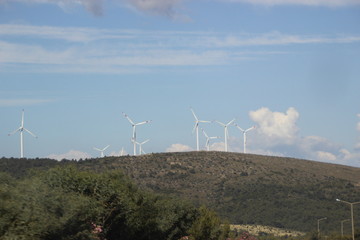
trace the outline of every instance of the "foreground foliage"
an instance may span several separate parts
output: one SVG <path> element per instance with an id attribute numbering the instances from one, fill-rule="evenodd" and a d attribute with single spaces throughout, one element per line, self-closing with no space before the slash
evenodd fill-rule
<path id="1" fill-rule="evenodd" d="M 334 200 L 338 198 L 351 202 L 359 202 L 360 190 L 360 168 L 323 163 L 297 159 L 224 152 L 186 152 L 182 153 L 161 153 L 136 156 L 108 157 L 74 161 L 66 160 L 58 161 L 47 159 L 22 159 L 0 158 L 0 171 L 6 172 L 18 179 L 23 178 L 27 173 L 29 169 L 40 169 L 45 170 L 57 165 L 62 166 L 73 165 L 84 171 L 106 172 L 120 169 L 143 189 L 150 189 L 155 193 L 170 195 L 189 200 L 197 206 L 204 205 L 214 210 L 222 217 L 227 218 L 232 224 L 269 226 L 286 229 L 309 232 L 317 229 L 317 219 L 327 217 L 327 220 L 321 222 L 322 232 L 328 235 L 333 232 L 340 232 L 340 221 L 350 218 L 350 209 L 348 205 Z M 360 205 L 354 205 L 354 217 L 355 223 L 360 223 Z M 351 231 L 350 223 L 345 222 L 345 232 Z"/>
<path id="2" fill-rule="evenodd" d="M 0 239 L 67 240 L 112 240 L 120 239 L 124 240 L 131 239 L 143 240 L 150 239 L 179 239 L 192 233 L 191 239 L 205 239 L 202 234 L 210 234 L 213 239 L 226 239 L 226 229 L 221 228 L 221 223 L 218 217 L 211 211 L 203 207 L 199 209 L 188 203 L 180 200 L 153 194 L 139 189 L 120 171 L 111 171 L 99 174 L 91 172 L 82 172 L 73 167 L 57 167 L 44 172 L 33 173 L 31 177 L 17 180 L 5 173 L 0 173 Z M 206 218 L 207 224 L 199 225 L 202 220 Z"/>

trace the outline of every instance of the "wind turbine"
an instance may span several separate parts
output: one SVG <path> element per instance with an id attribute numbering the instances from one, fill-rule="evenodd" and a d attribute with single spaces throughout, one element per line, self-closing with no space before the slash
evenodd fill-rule
<path id="1" fill-rule="evenodd" d="M 221 137 L 216 136 L 212 137 L 209 137 L 204 130 L 203 128 L 202 131 L 206 138 L 206 144 L 205 145 L 208 152 L 210 149 L 209 143 L 211 139 L 217 139 Z"/>
<path id="2" fill-rule="evenodd" d="M 24 110 L 22 110 L 22 116 L 21 123 L 20 127 L 11 133 L 8 134 L 8 136 L 15 134 L 16 132 L 20 132 L 20 154 L 21 158 L 24 158 L 23 147 L 23 132 L 25 131 L 27 132 L 34 137 L 37 138 L 37 136 L 28 130 L 29 129 L 24 128 Z"/>
<path id="3" fill-rule="evenodd" d="M 228 146 L 227 142 L 228 138 L 228 126 L 234 122 L 235 120 L 236 119 L 232 119 L 231 121 L 226 124 L 222 123 L 223 122 L 215 121 L 219 124 L 224 127 L 224 131 L 225 145 L 225 152 L 229 151 L 228 150 Z"/>
<path id="4" fill-rule="evenodd" d="M 191 111 L 195 119 L 195 124 L 193 130 L 193 132 L 196 131 L 196 137 L 197 151 L 199 151 L 199 130 L 198 132 L 199 123 L 210 123 L 210 121 L 201 120 L 200 121 L 197 117 L 192 108 L 190 108 Z"/>
<path id="5" fill-rule="evenodd" d="M 135 143 L 139 145 L 139 153 L 140 155 L 143 154 L 147 154 L 143 151 L 142 146 L 142 145 L 148 142 L 150 140 L 148 139 L 140 143 L 138 142 Z"/>
<path id="6" fill-rule="evenodd" d="M 123 113 L 124 117 L 128 119 L 128 120 L 132 126 L 132 137 L 131 141 L 133 142 L 134 150 L 134 155 L 136 155 L 136 126 L 142 125 L 147 123 L 151 122 L 151 120 L 143 121 L 144 122 L 135 123 L 131 120 L 127 114 Z"/>
<path id="7" fill-rule="evenodd" d="M 120 156 L 124 156 L 124 147 L 122 147 L 120 154 Z"/>
<path id="8" fill-rule="evenodd" d="M 94 146 L 94 149 L 100 152 L 100 154 L 101 152 L 100 157 L 104 157 L 104 151 L 111 145 L 106 146 L 106 147 L 102 149 L 96 148 Z"/>
<path id="9" fill-rule="evenodd" d="M 256 126 L 253 126 L 245 130 L 240 127 L 236 124 L 235 125 L 243 134 L 244 149 L 243 152 L 246 153 L 246 134 L 247 132 L 256 128 Z"/>

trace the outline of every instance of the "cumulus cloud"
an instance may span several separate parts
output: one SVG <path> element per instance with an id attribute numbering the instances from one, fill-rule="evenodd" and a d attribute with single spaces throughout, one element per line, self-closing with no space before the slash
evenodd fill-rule
<path id="1" fill-rule="evenodd" d="M 83 152 L 76 150 L 70 150 L 69 152 L 62 154 L 51 154 L 46 157 L 48 158 L 58 160 L 66 159 L 70 160 L 74 160 L 85 159 L 91 158 L 93 157 L 89 154 L 85 152 Z"/>
<path id="2" fill-rule="evenodd" d="M 295 108 L 291 107 L 285 112 L 274 112 L 267 108 L 264 107 L 257 110 L 249 112 L 249 115 L 252 120 L 257 123 L 257 127 L 255 131 L 253 131 L 252 136 L 247 139 L 251 141 L 247 146 L 249 153 L 277 156 L 292 157 L 318 161 L 355 166 L 360 166 L 360 153 L 353 153 L 343 147 L 339 144 L 333 142 L 328 139 L 318 136 L 300 136 L 297 124 L 300 114 Z M 231 141 L 232 149 L 236 151 L 240 148 L 237 147 L 239 141 Z M 360 120 L 357 125 L 357 129 L 360 133 Z M 360 150 L 360 143 L 357 144 Z"/>
<path id="3" fill-rule="evenodd" d="M 255 111 L 251 111 L 249 114 L 250 118 L 258 124 L 257 132 L 264 136 L 268 139 L 268 143 L 275 144 L 284 143 L 288 144 L 292 143 L 295 139 L 297 135 L 298 129 L 296 122 L 299 118 L 299 114 L 295 108 L 291 107 L 285 113 L 279 112 L 273 112 L 269 109 L 264 107 Z"/>
<path id="4" fill-rule="evenodd" d="M 178 143 L 177 144 L 173 144 L 165 150 L 167 151 L 165 152 L 182 152 L 191 151 L 193 150 L 190 146 Z"/>

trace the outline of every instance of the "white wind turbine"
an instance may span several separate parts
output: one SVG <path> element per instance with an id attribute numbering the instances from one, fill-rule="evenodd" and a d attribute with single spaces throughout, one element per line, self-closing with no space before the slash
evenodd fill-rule
<path id="1" fill-rule="evenodd" d="M 206 143 L 205 145 L 208 152 L 210 149 L 209 143 L 211 139 L 216 139 L 221 138 L 217 136 L 211 137 L 209 137 L 204 130 L 203 128 L 202 131 L 204 135 L 206 138 Z"/>
<path id="2" fill-rule="evenodd" d="M 215 121 L 219 124 L 224 127 L 224 131 L 225 145 L 225 152 L 229 151 L 228 150 L 228 142 L 227 144 L 228 136 L 228 126 L 234 122 L 235 120 L 236 119 L 232 119 L 231 121 L 226 124 L 222 123 L 223 122 Z"/>
<path id="3" fill-rule="evenodd" d="M 29 129 L 24 128 L 24 110 L 22 110 L 22 113 L 21 126 L 17 129 L 11 133 L 8 134 L 8 136 L 15 134 L 16 132 L 20 132 L 20 154 L 21 158 L 24 158 L 23 145 L 24 147 L 23 142 L 23 132 L 25 131 L 27 132 L 34 137 L 37 138 L 37 136 L 28 130 Z"/>
<path id="4" fill-rule="evenodd" d="M 210 121 L 201 120 L 200 121 L 197 117 L 192 108 L 190 108 L 191 111 L 195 119 L 195 124 L 193 130 L 193 132 L 196 131 L 196 137 L 197 151 L 199 151 L 199 130 L 198 132 L 199 123 L 210 123 Z"/>
<path id="5" fill-rule="evenodd" d="M 244 148 L 243 152 L 246 153 L 246 141 L 247 143 L 246 134 L 247 132 L 252 130 L 256 128 L 256 126 L 253 126 L 245 130 L 240 127 L 236 124 L 235 125 L 243 134 L 243 144 L 244 144 L 243 148 Z"/>
<path id="6" fill-rule="evenodd" d="M 142 146 L 142 145 L 148 142 L 150 140 L 148 139 L 140 143 L 138 142 L 135 143 L 139 145 L 139 153 L 140 155 L 143 154 L 147 154 L 143 151 Z"/>
<path id="7" fill-rule="evenodd" d="M 120 156 L 124 156 L 124 147 L 122 147 L 120 154 Z"/>
<path id="8" fill-rule="evenodd" d="M 131 141 L 133 142 L 134 150 L 134 155 L 136 155 L 136 126 L 142 125 L 147 123 L 151 122 L 151 120 L 143 121 L 144 122 L 135 123 L 131 120 L 127 114 L 123 113 L 124 117 L 128 119 L 128 120 L 132 126 L 132 137 Z"/>
<path id="9" fill-rule="evenodd" d="M 104 151 L 111 145 L 106 146 L 106 147 L 102 149 L 96 148 L 94 146 L 94 150 L 96 150 L 100 152 L 100 157 L 104 157 Z"/>

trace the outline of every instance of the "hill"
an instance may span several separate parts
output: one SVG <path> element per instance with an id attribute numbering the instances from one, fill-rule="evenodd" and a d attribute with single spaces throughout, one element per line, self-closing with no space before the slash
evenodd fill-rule
<path id="1" fill-rule="evenodd" d="M 56 164 L 76 164 L 80 169 L 100 172 L 120 168 L 138 184 L 144 188 L 150 189 L 155 192 L 169 194 L 188 199 L 199 205 L 204 204 L 216 210 L 222 217 L 227 218 L 232 224 L 252 224 L 265 225 L 302 231 L 311 231 L 317 228 L 317 218 L 328 217 L 322 224 L 325 232 L 339 231 L 340 221 L 350 217 L 349 206 L 335 201 L 336 197 L 351 202 L 360 200 L 360 168 L 289 158 L 236 153 L 214 152 L 185 152 L 183 153 L 162 153 L 137 156 L 109 157 L 84 160 L 79 162 L 69 161 L 56 162 Z M 21 160 L 11 160 L 2 158 L 0 162 L 0 168 L 3 172 L 4 161 L 9 172 L 16 173 L 11 165 Z M 37 159 L 23 162 L 43 161 L 40 167 L 27 163 L 29 167 L 34 166 L 43 168 L 52 167 L 55 162 Z M 360 223 L 360 207 L 355 205 L 355 220 Z"/>

